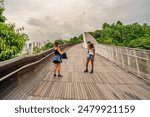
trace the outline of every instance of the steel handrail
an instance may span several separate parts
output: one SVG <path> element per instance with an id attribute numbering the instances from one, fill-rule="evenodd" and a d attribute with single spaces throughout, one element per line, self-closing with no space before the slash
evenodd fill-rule
<path id="1" fill-rule="evenodd" d="M 132 50 L 141 51 L 145 52 L 150 53 L 150 50 L 142 49 L 138 48 L 134 48 L 121 46 L 111 45 L 99 43 L 96 45 L 98 45 L 101 44 L 100 45 L 108 46 L 118 48 L 127 49 Z"/>
<path id="2" fill-rule="evenodd" d="M 100 55 L 109 60 L 118 65 L 122 68 L 125 69 L 130 72 L 146 81 L 150 82 L 150 77 L 149 79 L 150 74 L 150 70 L 148 69 L 150 69 L 148 65 L 150 64 L 149 53 L 149 51 L 142 50 L 133 48 L 132 49 L 125 47 L 127 48 L 118 47 L 109 45 L 101 44 L 97 44 L 99 45 L 95 45 L 96 49 L 96 53 Z M 138 56 L 136 52 L 141 52 L 141 54 L 144 53 L 146 57 Z M 145 64 L 145 68 L 143 69 L 141 69 L 142 64 L 145 63 L 146 60 L 147 64 Z M 121 52 L 122 50 L 123 49 L 127 50 L 127 53 Z M 131 50 L 134 53 L 132 54 L 131 55 Z M 124 54 L 127 57 L 125 58 L 124 59 Z M 134 59 L 133 59 L 130 57 L 134 57 Z M 126 68 L 125 66 L 126 64 Z"/>

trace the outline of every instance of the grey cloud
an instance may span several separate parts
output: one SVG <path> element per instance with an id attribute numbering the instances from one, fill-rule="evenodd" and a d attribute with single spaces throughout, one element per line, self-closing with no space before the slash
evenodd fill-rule
<path id="1" fill-rule="evenodd" d="M 112 23 L 118 21 L 116 20 L 120 20 L 126 23 L 138 22 L 143 23 L 143 22 L 150 23 L 150 11 L 149 7 L 150 5 L 150 1 L 148 0 L 42 0 L 44 1 L 38 0 L 6 0 L 5 5 L 6 3 L 6 10 L 5 14 L 8 19 L 13 21 L 20 26 L 24 26 L 26 30 L 26 32 L 29 32 L 30 39 L 35 40 L 41 40 L 56 39 L 61 37 L 66 38 L 72 36 L 78 35 L 85 31 L 93 31 L 100 28 L 103 23 L 105 22 Z"/>
<path id="2" fill-rule="evenodd" d="M 46 25 L 46 23 L 40 20 L 32 18 L 30 18 L 27 23 L 30 25 L 34 26 L 45 27 Z"/>
<path id="3" fill-rule="evenodd" d="M 104 10 L 106 14 L 106 16 L 107 17 L 103 18 L 109 21 L 113 22 L 117 20 L 121 20 L 126 22 L 129 23 L 134 22 L 138 22 L 142 23 L 144 21 L 148 21 L 149 24 L 150 20 L 147 20 L 148 19 L 147 15 L 148 17 L 150 13 L 149 5 L 150 7 L 150 1 L 148 0 L 127 0 L 125 1 L 119 1 L 121 2 L 116 1 L 114 5 L 110 7 L 105 7 Z M 137 20 L 141 18 L 142 18 L 143 18 L 143 21 Z"/>

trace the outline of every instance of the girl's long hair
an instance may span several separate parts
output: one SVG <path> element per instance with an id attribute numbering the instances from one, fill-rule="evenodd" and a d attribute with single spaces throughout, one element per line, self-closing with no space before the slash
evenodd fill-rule
<path id="1" fill-rule="evenodd" d="M 57 43 L 56 41 L 54 44 L 55 47 L 58 47 L 59 45 L 58 41 Z"/>
<path id="2" fill-rule="evenodd" d="M 91 43 L 87 46 L 90 48 L 94 48 L 94 44 L 92 43 Z"/>

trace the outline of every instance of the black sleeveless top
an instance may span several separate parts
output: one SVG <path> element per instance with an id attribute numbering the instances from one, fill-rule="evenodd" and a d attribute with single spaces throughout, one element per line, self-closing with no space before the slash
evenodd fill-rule
<path id="1" fill-rule="evenodd" d="M 55 49 L 55 50 L 54 54 L 57 55 L 62 55 L 58 52 L 59 51 Z"/>

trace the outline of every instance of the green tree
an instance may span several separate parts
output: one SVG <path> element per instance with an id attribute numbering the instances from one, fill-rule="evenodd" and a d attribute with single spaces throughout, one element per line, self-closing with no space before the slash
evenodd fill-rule
<path id="1" fill-rule="evenodd" d="M 120 21 L 117 21 L 116 25 L 122 25 L 124 24 Z"/>
<path id="2" fill-rule="evenodd" d="M 43 52 L 44 51 L 47 50 L 55 46 L 54 45 L 52 42 L 49 42 L 41 48 Z"/>
<path id="3" fill-rule="evenodd" d="M 4 0 L 0 0 L 0 22 L 5 22 L 6 19 L 4 15 L 3 17 L 4 5 Z"/>
<path id="4" fill-rule="evenodd" d="M 5 19 L 6 20 L 4 16 L 3 15 L 4 8 L 3 4 L 3 0 L 1 0 L 0 3 L 0 61 L 2 61 L 15 57 L 16 55 L 17 54 L 21 52 L 25 44 L 25 42 L 28 38 L 29 37 L 25 34 L 20 33 L 20 29 L 16 30 L 15 28 L 15 24 L 13 23 L 5 23 Z"/>
<path id="5" fill-rule="evenodd" d="M 64 40 L 60 39 L 54 41 L 59 43 L 59 45 L 64 45 L 64 43 L 65 45 Z"/>
<path id="6" fill-rule="evenodd" d="M 142 24 L 135 23 L 127 25 L 124 25 L 121 21 L 117 21 L 117 22 L 112 24 L 104 23 L 101 30 L 97 30 L 94 32 L 90 32 L 95 39 L 100 43 L 111 44 L 118 46 L 137 47 L 138 48 L 149 49 L 149 45 L 150 31 L 150 25 L 146 24 L 140 25 Z"/>
<path id="7" fill-rule="evenodd" d="M 146 49 L 150 49 L 150 37 L 148 38 L 147 38 L 141 37 L 143 38 L 139 38 L 131 41 L 130 42 L 128 45 L 128 47 L 137 48 Z"/>
<path id="8" fill-rule="evenodd" d="M 70 39 L 69 42 L 70 44 L 74 44 L 83 42 L 83 35 L 82 34 L 78 37 L 76 37 L 76 36 Z"/>
<path id="9" fill-rule="evenodd" d="M 37 54 L 41 52 L 42 50 L 42 49 L 35 46 L 34 48 L 33 46 L 33 54 Z"/>
<path id="10" fill-rule="evenodd" d="M 109 24 L 105 22 L 102 27 L 103 31 L 105 28 L 110 28 L 110 25 Z"/>

